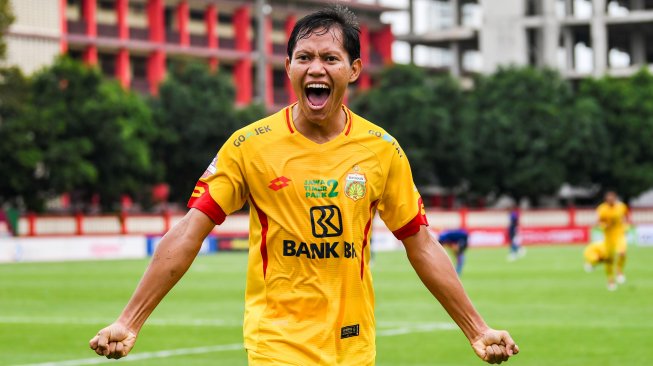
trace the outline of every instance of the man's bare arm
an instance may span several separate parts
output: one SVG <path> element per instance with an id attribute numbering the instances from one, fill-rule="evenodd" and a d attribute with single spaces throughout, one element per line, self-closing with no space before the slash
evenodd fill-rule
<path id="1" fill-rule="evenodd" d="M 469 340 L 478 356 L 489 363 L 500 363 L 507 360 L 509 356 L 518 353 L 518 348 L 507 332 L 494 330 L 488 327 L 484 320 L 476 310 L 467 296 L 446 252 L 442 247 L 429 233 L 426 227 L 422 226 L 419 232 L 414 235 L 403 240 L 409 261 L 424 284 L 458 325 Z"/>
<path id="2" fill-rule="evenodd" d="M 149 316 L 164 297 L 186 272 L 196 257 L 203 241 L 215 225 L 205 214 L 198 210 L 192 208 L 180 222 L 173 227 L 163 238 L 159 244 L 148 267 L 145 272 L 131 298 L 119 317 L 114 323 L 100 331 L 90 342 L 90 347 L 95 350 L 97 354 L 113 358 L 119 358 L 128 354 L 135 342 L 136 336 Z"/>

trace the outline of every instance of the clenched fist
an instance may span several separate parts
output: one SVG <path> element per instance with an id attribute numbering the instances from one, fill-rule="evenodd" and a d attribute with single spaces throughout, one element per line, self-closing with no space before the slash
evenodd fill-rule
<path id="1" fill-rule="evenodd" d="M 500 364 L 519 352 L 519 348 L 512 339 L 508 332 L 504 331 L 499 331 L 492 329 L 490 329 L 477 337 L 471 344 L 477 355 L 483 360 L 491 364 Z"/>
<path id="2" fill-rule="evenodd" d="M 110 359 L 118 359 L 127 355 L 133 347 L 135 343 L 137 335 L 122 324 L 118 323 L 114 323 L 99 331 L 96 336 L 91 339 L 89 343 L 91 349 L 93 349 L 99 356 L 105 356 Z"/>

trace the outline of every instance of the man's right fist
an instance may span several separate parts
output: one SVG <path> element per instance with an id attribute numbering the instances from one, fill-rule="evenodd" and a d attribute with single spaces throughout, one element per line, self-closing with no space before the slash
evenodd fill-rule
<path id="1" fill-rule="evenodd" d="M 123 325 L 118 323 L 114 323 L 99 331 L 89 342 L 90 348 L 94 350 L 99 356 L 105 356 L 110 359 L 118 359 L 125 356 L 130 352 L 134 345 L 136 340 L 136 334 Z"/>

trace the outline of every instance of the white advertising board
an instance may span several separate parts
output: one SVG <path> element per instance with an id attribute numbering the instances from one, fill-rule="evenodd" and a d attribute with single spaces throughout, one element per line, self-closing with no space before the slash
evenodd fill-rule
<path id="1" fill-rule="evenodd" d="M 653 225 L 638 225 L 636 228 L 636 237 L 637 235 L 636 243 L 640 246 L 653 246 Z"/>
<path id="2" fill-rule="evenodd" d="M 76 236 L 72 237 L 48 237 L 26 238 L 0 238 L 0 261 L 18 261 L 22 262 L 43 261 L 89 260 L 104 259 L 118 259 L 143 258 L 147 257 L 146 236 Z"/>

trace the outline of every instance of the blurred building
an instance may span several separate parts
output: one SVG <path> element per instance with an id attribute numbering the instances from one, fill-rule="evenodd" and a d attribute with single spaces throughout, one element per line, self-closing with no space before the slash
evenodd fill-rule
<path id="1" fill-rule="evenodd" d="M 294 97 L 284 69 L 287 39 L 297 19 L 332 2 L 316 0 L 258 0 L 254 1 L 218 0 L 10 0 L 16 19 L 6 37 L 8 48 L 8 63 L 18 65 L 28 74 L 51 63 L 57 55 L 65 53 L 90 65 L 98 65 L 104 74 L 114 76 L 125 87 L 156 94 L 159 83 L 164 79 L 168 65 L 176 58 L 196 59 L 233 74 L 237 104 L 246 104 L 257 98 L 271 108 L 291 102 Z M 391 8 L 352 0 L 345 3 L 359 18 L 361 29 L 361 56 L 366 67 L 355 87 L 365 89 L 371 85 L 372 75 L 384 65 L 392 62 L 392 48 L 393 36 L 390 26 L 382 23 L 380 19 L 381 13 Z"/>
<path id="2" fill-rule="evenodd" d="M 559 69 L 567 78 L 578 78 L 608 74 L 627 77 L 641 67 L 653 63 L 653 0 L 450 0 L 436 1 L 410 0 L 411 29 L 397 37 L 398 41 L 408 42 L 415 60 L 418 49 L 434 56 L 429 59 L 436 62 L 430 66 L 448 70 L 458 76 L 476 72 L 493 72 L 498 66 L 511 64 L 520 65 L 548 66 Z M 427 26 L 418 31 L 413 28 L 426 13 L 430 17 Z"/>

